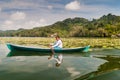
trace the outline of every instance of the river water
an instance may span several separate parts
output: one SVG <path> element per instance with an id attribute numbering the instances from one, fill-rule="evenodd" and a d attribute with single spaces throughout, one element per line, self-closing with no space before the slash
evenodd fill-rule
<path id="1" fill-rule="evenodd" d="M 0 44 L 0 80 L 120 80 L 120 50 L 118 49 L 91 49 L 93 50 L 86 53 L 70 53 L 72 54 L 65 53 L 61 53 L 63 56 L 63 61 L 60 66 L 56 66 L 56 62 L 54 59 L 48 60 L 49 54 L 51 53 L 49 53 L 45 55 L 43 53 L 35 52 L 10 52 L 6 45 L 4 44 Z"/>

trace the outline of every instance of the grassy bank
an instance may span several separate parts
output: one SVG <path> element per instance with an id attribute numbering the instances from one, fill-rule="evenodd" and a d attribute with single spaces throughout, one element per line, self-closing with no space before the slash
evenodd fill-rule
<path id="1" fill-rule="evenodd" d="M 119 48 L 120 50 L 120 39 L 106 38 L 62 38 L 62 39 L 64 46 L 64 47 L 68 48 L 75 47 L 80 47 L 84 46 L 89 45 L 93 48 Z M 2 44 L 9 43 L 13 43 L 23 45 L 38 46 L 46 47 L 50 44 L 48 43 L 52 43 L 56 40 L 53 38 L 48 38 L 34 37 L 0 37 L 0 43 L 4 43 Z"/>

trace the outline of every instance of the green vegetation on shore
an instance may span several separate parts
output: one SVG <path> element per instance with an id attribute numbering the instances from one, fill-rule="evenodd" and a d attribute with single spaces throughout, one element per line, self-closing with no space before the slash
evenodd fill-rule
<path id="1" fill-rule="evenodd" d="M 88 20 L 84 18 L 78 18 L 80 17 L 73 18 L 69 18 L 62 21 L 59 21 L 54 24 L 48 26 L 40 27 L 36 27 L 32 29 L 22 29 L 14 30 L 0 31 L 0 35 L 1 37 L 5 36 L 9 37 L 7 36 L 14 37 L 46 37 L 51 36 L 49 35 L 57 32 L 61 37 L 112 37 L 110 36 L 115 37 L 120 36 L 120 16 L 113 15 L 111 14 L 107 14 L 109 15 L 104 15 L 98 19 L 94 19 L 91 21 Z"/>
<path id="2" fill-rule="evenodd" d="M 65 48 L 81 47 L 88 45 L 92 46 L 90 47 L 93 48 L 116 48 L 120 49 L 120 39 L 118 38 L 119 39 L 107 38 L 61 38 L 63 42 Z M 44 47 L 48 47 L 49 44 L 55 41 L 55 39 L 53 38 L 49 38 L 35 37 L 1 37 L 0 39 L 0 43 L 10 43 L 24 45 L 31 46 Z"/>

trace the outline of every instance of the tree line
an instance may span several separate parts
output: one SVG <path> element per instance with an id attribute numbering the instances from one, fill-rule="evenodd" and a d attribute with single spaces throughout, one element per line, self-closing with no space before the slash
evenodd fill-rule
<path id="1" fill-rule="evenodd" d="M 54 33 L 58 33 L 61 37 L 110 37 L 114 35 L 116 36 L 120 36 L 120 16 L 117 16 L 110 13 L 111 14 L 105 15 L 104 15 L 98 19 L 94 19 L 90 21 L 90 20 L 83 18 L 76 17 L 74 18 L 69 18 L 62 21 L 59 21 L 51 25 L 42 27 L 36 27 L 32 29 L 24 29 L 12 30 L 0 31 L 0 36 L 3 37 L 49 37 L 50 35 Z"/>

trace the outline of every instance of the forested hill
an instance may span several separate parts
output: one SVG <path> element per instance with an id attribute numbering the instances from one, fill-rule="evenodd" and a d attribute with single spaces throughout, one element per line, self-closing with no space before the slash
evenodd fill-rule
<path id="1" fill-rule="evenodd" d="M 119 35 L 120 33 L 120 16 L 113 15 L 111 14 L 107 14 L 109 15 L 104 15 L 98 19 L 94 19 L 91 21 L 88 20 L 84 18 L 78 18 L 80 17 L 72 18 L 73 19 L 69 18 L 62 21 L 57 22 L 51 25 L 43 27 L 36 27 L 32 29 L 22 29 L 14 30 L 0 31 L 0 36 L 13 36 L 17 37 L 15 36 L 24 37 L 47 37 L 51 35 L 49 34 L 58 33 L 60 36 L 65 37 L 111 37 L 113 35 Z"/>

